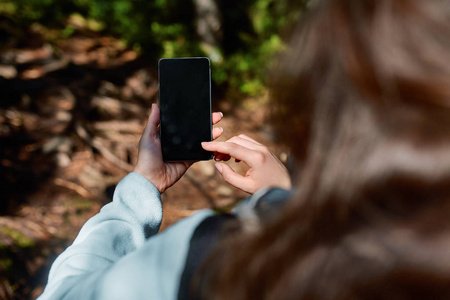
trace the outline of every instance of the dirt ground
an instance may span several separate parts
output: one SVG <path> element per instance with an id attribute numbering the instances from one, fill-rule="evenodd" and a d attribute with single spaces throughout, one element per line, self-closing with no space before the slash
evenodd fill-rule
<path id="1" fill-rule="evenodd" d="M 34 28 L 27 38 L 13 41 L 0 51 L 0 89 L 2 96 L 0 107 L 0 189 L 2 197 L 0 204 L 0 299 L 34 299 L 43 292 L 51 262 L 72 242 L 82 225 L 111 199 L 115 185 L 132 169 L 137 157 L 137 147 L 151 104 L 157 101 L 158 86 L 155 62 L 148 62 L 118 40 L 88 32 L 79 32 L 68 38 L 48 42 L 40 28 Z M 208 208 L 228 210 L 247 195 L 223 182 L 212 161 L 195 163 L 181 180 L 162 195 L 164 217 L 161 230 L 200 209 Z M 214 95 L 213 110 L 224 112 L 225 119 L 218 125 L 224 128 L 223 141 L 241 132 L 267 144 L 283 160 L 287 155 L 272 142 L 270 129 L 265 122 L 267 97 L 232 100 Z M 235 169 L 244 173 L 247 167 L 242 163 L 228 162 Z"/>

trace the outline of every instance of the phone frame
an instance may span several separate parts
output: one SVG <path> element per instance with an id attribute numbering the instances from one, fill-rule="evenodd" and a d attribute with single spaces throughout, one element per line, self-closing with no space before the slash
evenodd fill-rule
<path id="1" fill-rule="evenodd" d="M 212 122 L 212 102 L 211 79 L 212 81 L 211 74 L 211 63 L 208 57 L 180 57 L 176 58 L 161 58 L 158 62 L 158 89 L 159 87 L 158 95 L 158 99 L 160 110 L 161 112 L 161 76 L 161 62 L 168 60 L 193 60 L 200 59 L 208 61 L 208 83 L 209 87 L 208 91 L 209 119 L 209 132 L 210 134 L 209 141 L 213 141 L 212 130 L 213 129 Z M 191 158 L 193 157 L 177 158 L 168 158 L 168 159 L 164 157 L 163 145 L 162 140 L 163 142 L 163 134 L 162 129 L 163 125 L 161 121 L 160 125 L 159 132 L 161 144 L 161 148 L 163 156 L 163 161 L 168 162 L 192 161 L 211 160 L 213 157 L 213 153 L 205 150 L 205 155 L 201 157 Z M 207 156 L 206 153 L 210 153 Z"/>

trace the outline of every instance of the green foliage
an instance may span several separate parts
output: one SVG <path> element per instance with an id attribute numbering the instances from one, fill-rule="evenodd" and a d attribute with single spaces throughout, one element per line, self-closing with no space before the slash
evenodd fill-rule
<path id="1" fill-rule="evenodd" d="M 191 56 L 192 52 L 198 54 L 199 50 L 196 44 L 195 30 L 193 26 L 193 22 L 195 15 L 193 6 L 190 1 L 183 1 L 163 0 L 151 1 L 137 0 L 133 1 L 125 0 L 108 1 L 100 0 L 77 0 L 85 2 L 88 16 L 103 22 L 108 32 L 124 38 L 130 45 L 134 45 L 144 50 L 145 54 L 153 58 L 161 56 L 167 57 L 186 56 Z"/>
<path id="2" fill-rule="evenodd" d="M 28 25 L 34 22 L 38 22 L 42 24 L 54 26 L 63 23 L 66 17 L 72 12 L 80 9 L 75 5 L 74 1 L 58 0 L 0 0 L 0 14 L 5 15 L 17 22 L 20 25 Z"/>
<path id="3" fill-rule="evenodd" d="M 251 42 L 259 46 L 246 51 L 240 51 L 231 55 L 225 63 L 221 67 L 225 69 L 225 73 L 229 75 L 228 79 L 231 86 L 237 88 L 241 92 L 253 96 L 257 96 L 263 93 L 265 89 L 265 85 L 273 65 L 273 56 L 284 49 L 284 44 L 278 35 L 274 34 L 269 38 Z"/>
<path id="4" fill-rule="evenodd" d="M 142 53 L 155 61 L 160 57 L 210 56 L 213 66 L 213 79 L 216 85 L 230 88 L 254 96 L 261 94 L 264 90 L 273 55 L 283 49 L 283 42 L 279 35 L 281 29 L 299 17 L 299 13 L 303 10 L 307 0 L 297 1 L 294 8 L 290 0 L 214 0 L 221 14 L 221 36 L 219 46 L 206 45 L 196 33 L 196 24 L 197 16 L 193 0 L 189 1 L 165 0 L 116 0 L 112 1 L 104 0 L 0 0 L 0 15 L 5 15 L 22 25 L 36 22 L 61 29 L 61 37 L 71 36 L 77 30 L 72 24 L 76 23 L 95 31 L 102 30 L 107 34 L 112 34 L 125 40 L 129 46 L 142 50 Z"/>
<path id="5" fill-rule="evenodd" d="M 13 262 L 11 258 L 0 258 L 0 269 L 8 271 L 13 268 Z"/>
<path id="6" fill-rule="evenodd" d="M 249 30 L 243 31 L 237 25 L 233 30 L 237 32 L 237 36 L 236 40 L 240 42 L 241 46 L 229 53 L 223 63 L 217 66 L 220 71 L 218 75 L 220 81 L 215 80 L 217 83 L 226 82 L 233 88 L 244 94 L 255 96 L 261 95 L 264 91 L 274 62 L 274 56 L 285 48 L 285 44 L 280 36 L 282 29 L 294 22 L 303 8 L 302 4 L 294 7 L 289 1 L 271 0 L 258 0 L 253 2 L 246 8 L 248 19 L 251 25 Z"/>
<path id="7" fill-rule="evenodd" d="M 21 248 L 24 248 L 33 247 L 34 243 L 31 239 L 26 236 L 21 232 L 12 228 L 5 226 L 1 229 L 0 233 L 10 238 L 15 242 L 13 243 Z M 1 247 L 3 245 L 0 245 L 0 249 Z"/>

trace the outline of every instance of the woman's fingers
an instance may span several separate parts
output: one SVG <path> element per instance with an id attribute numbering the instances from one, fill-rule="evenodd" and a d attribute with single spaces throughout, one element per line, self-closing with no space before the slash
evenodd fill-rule
<path id="1" fill-rule="evenodd" d="M 251 168 L 252 162 L 257 153 L 254 151 L 238 144 L 233 142 L 203 142 L 202 147 L 206 150 L 219 153 L 226 154 L 236 159 L 246 162 Z"/>
<path id="2" fill-rule="evenodd" d="M 260 146 L 262 146 L 264 145 L 251 138 L 243 134 L 238 135 L 239 138 L 246 140 Z"/>
<path id="3" fill-rule="evenodd" d="M 213 113 L 212 114 L 212 125 L 214 125 L 218 123 L 222 120 L 223 116 L 224 115 L 220 112 L 215 112 Z M 212 129 L 212 139 L 214 140 L 220 137 L 223 132 L 223 128 L 221 127 L 217 127 Z"/>
<path id="4" fill-rule="evenodd" d="M 215 165 L 217 169 L 222 176 L 225 182 L 226 182 L 238 188 L 247 192 L 248 192 L 248 187 L 252 186 L 251 185 L 251 179 L 243 176 L 237 173 L 230 167 L 226 164 L 222 163 L 216 163 Z"/>
<path id="5" fill-rule="evenodd" d="M 241 161 L 247 164 L 250 168 L 244 176 L 233 171 L 228 165 L 221 163 L 216 163 L 216 167 L 223 177 L 226 182 L 249 193 L 253 193 L 262 188 L 267 187 L 278 187 L 287 189 L 291 189 L 291 180 L 286 168 L 267 147 L 245 136 L 238 136 L 232 138 L 225 142 L 216 142 L 202 143 L 202 147 L 206 150 L 214 152 L 216 160 L 234 158 L 236 162 Z"/>
<path id="6" fill-rule="evenodd" d="M 212 134 L 213 140 L 214 140 L 220 137 L 223 132 L 223 128 L 221 127 L 215 127 L 217 128 L 213 128 Z"/>
<path id="7" fill-rule="evenodd" d="M 233 137 L 226 141 L 227 142 L 234 143 L 238 145 L 242 146 L 251 150 L 260 151 L 264 146 L 261 144 L 246 136 L 242 134 L 241 135 Z M 215 152 L 214 159 L 217 161 L 227 161 L 231 159 L 230 155 L 228 154 L 221 153 L 217 152 Z M 241 160 L 237 158 L 235 160 L 236 162 L 240 162 Z"/>
<path id="8" fill-rule="evenodd" d="M 158 131 L 158 127 L 160 120 L 160 113 L 158 105 L 154 104 L 152 104 L 151 111 L 142 137 L 145 138 L 153 137 L 157 135 Z"/>
<path id="9" fill-rule="evenodd" d="M 212 125 L 214 125 L 221 121 L 223 117 L 223 113 L 221 112 L 216 112 L 212 113 Z"/>
<path id="10" fill-rule="evenodd" d="M 241 137 L 241 135 L 239 136 L 237 136 L 233 137 L 226 142 L 232 142 L 252 150 L 258 151 L 262 150 L 264 146 L 247 137 L 243 135 L 245 137 Z"/>
<path id="11" fill-rule="evenodd" d="M 227 161 L 231 159 L 231 157 L 230 156 L 226 154 L 220 153 L 215 152 L 214 155 L 214 160 L 217 161 Z"/>

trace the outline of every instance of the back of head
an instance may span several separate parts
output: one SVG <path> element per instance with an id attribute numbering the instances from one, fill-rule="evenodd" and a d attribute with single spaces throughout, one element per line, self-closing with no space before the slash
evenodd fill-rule
<path id="1" fill-rule="evenodd" d="M 209 288 L 204 291 L 206 299 L 450 299 L 450 1 L 442 0 L 318 0 L 293 36 L 290 48 L 279 66 L 273 86 L 274 123 L 282 140 L 291 147 L 301 169 L 295 195 L 274 222 L 263 225 L 257 233 L 242 231 L 223 243 L 211 261 L 211 270 L 206 280 Z"/>

